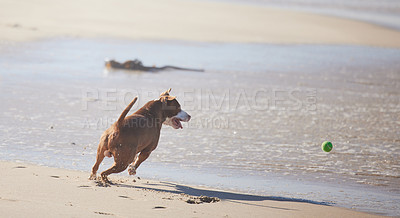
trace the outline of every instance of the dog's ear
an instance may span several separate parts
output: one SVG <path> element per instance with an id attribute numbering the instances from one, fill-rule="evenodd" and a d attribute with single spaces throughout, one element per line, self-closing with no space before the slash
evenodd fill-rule
<path id="1" fill-rule="evenodd" d="M 165 96 L 169 96 L 169 94 L 171 90 L 171 88 L 168 89 L 168 90 L 160 94 L 160 97 Z"/>
<path id="2" fill-rule="evenodd" d="M 167 101 L 171 101 L 175 99 L 176 97 L 175 96 L 171 96 L 167 95 L 168 96 L 164 96 L 160 97 L 160 101 L 164 104 L 166 105 L 167 103 Z"/>

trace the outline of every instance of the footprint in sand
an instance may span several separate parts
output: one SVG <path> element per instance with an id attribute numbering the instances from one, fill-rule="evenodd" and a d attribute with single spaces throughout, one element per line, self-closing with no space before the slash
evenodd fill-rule
<path id="1" fill-rule="evenodd" d="M 102 215 L 110 215 L 111 216 L 115 214 L 103 212 L 99 212 L 95 211 L 94 213 Z"/>
<path id="2" fill-rule="evenodd" d="M 8 199 L 0 197 L 0 200 L 13 202 L 17 202 L 19 200 L 13 199 Z"/>

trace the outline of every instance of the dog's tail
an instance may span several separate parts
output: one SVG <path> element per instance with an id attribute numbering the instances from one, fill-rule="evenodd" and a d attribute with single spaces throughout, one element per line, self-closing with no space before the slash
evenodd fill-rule
<path id="1" fill-rule="evenodd" d="M 121 127 L 123 125 L 123 121 L 130 110 L 137 100 L 138 97 L 136 97 L 132 100 L 131 104 L 130 102 L 129 104 L 121 114 L 117 121 L 117 127 Z"/>

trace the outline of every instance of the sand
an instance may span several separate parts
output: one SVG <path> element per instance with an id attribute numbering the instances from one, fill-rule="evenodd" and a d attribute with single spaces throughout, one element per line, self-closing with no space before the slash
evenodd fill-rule
<path id="1" fill-rule="evenodd" d="M 175 0 L 166 1 L 162 0 L 144 1 L 135 0 L 107 1 L 97 1 L 91 0 L 77 1 L 43 0 L 19 1 L 5 0 L 1 2 L 0 13 L 0 40 L 10 41 L 23 41 L 57 37 L 77 37 L 158 40 L 177 40 L 219 42 L 272 43 L 284 43 L 348 44 L 392 47 L 400 47 L 400 32 L 364 22 L 350 20 L 334 17 L 248 5 L 221 3 L 203 1 Z"/>
<path id="2" fill-rule="evenodd" d="M 83 172 L 39 166 L 22 163 L 3 162 L 0 165 L 1 174 L 0 181 L 0 209 L 3 217 L 109 217 L 250 217 L 338 217 L 342 218 L 349 217 L 380 217 L 372 215 L 340 208 L 303 202 L 287 199 L 279 201 L 277 197 L 265 197 L 215 190 L 207 188 L 182 185 L 175 183 L 134 178 L 137 182 L 133 182 L 133 177 L 114 175 L 110 177 L 114 184 L 107 187 L 100 186 L 95 182 L 87 179 L 89 172 Z M 212 203 L 190 204 L 186 201 L 202 195 L 212 197 L 218 197 L 221 201 Z"/>

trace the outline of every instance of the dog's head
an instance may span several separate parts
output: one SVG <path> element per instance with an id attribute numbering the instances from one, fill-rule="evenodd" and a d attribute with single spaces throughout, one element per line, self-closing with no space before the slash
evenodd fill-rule
<path id="1" fill-rule="evenodd" d="M 165 114 L 166 119 L 163 123 L 163 124 L 172 126 L 172 127 L 176 129 L 183 128 L 181 122 L 187 122 L 189 121 L 191 117 L 189 114 L 182 110 L 180 105 L 175 96 L 171 96 L 170 94 L 171 88 L 165 92 L 161 93 L 159 101 L 160 100 L 162 103 L 162 109 L 164 116 Z"/>

